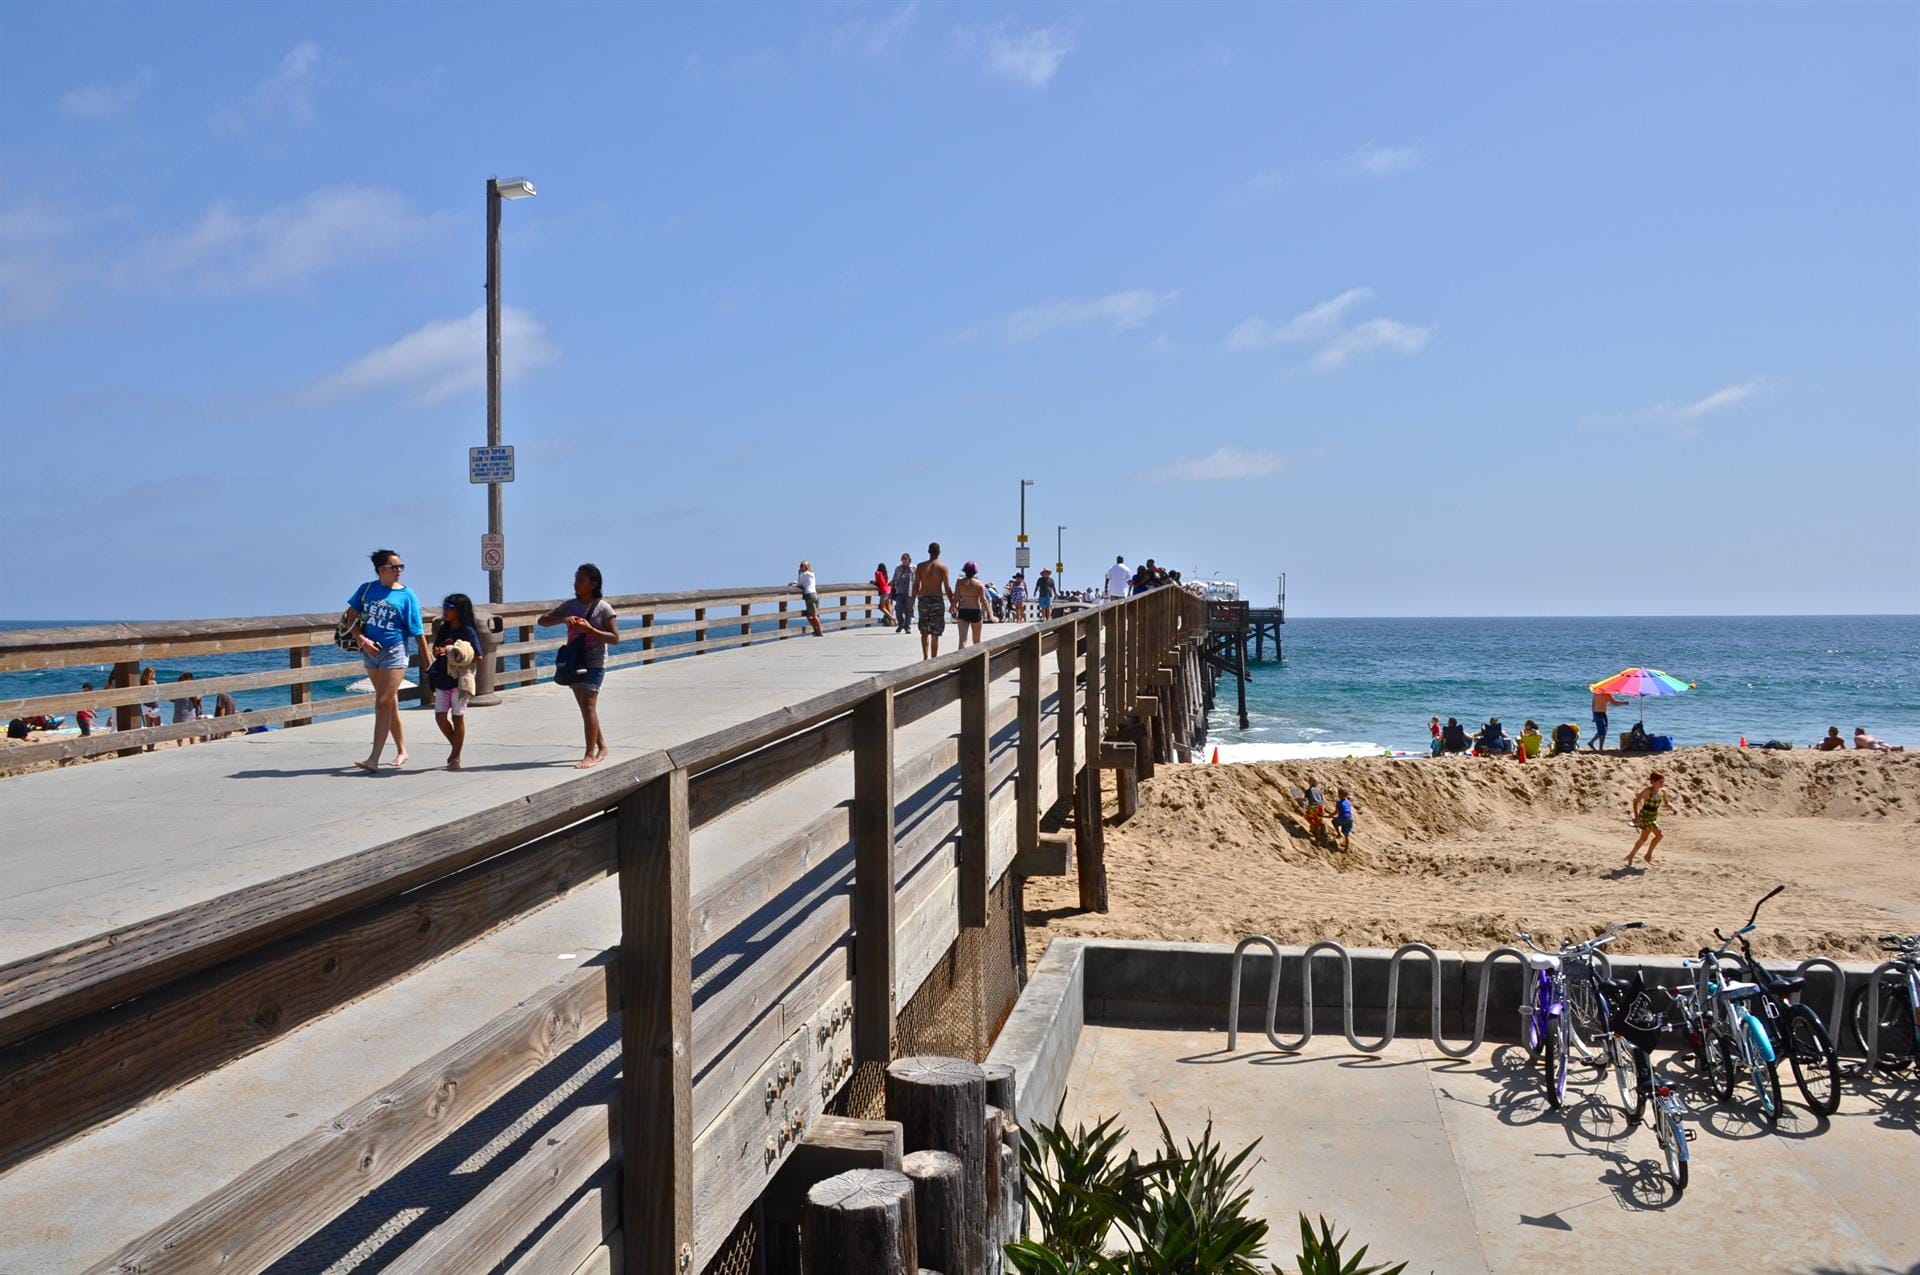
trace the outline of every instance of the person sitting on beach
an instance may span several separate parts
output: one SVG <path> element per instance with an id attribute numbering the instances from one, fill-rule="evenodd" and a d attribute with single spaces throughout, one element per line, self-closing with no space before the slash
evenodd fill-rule
<path id="1" fill-rule="evenodd" d="M 1343 851 L 1349 849 L 1354 820 L 1354 807 L 1348 791 L 1342 788 L 1339 793 L 1332 825 L 1341 834 Z"/>
<path id="2" fill-rule="evenodd" d="M 1638 722 L 1620 738 L 1621 751 L 1627 753 L 1647 753 L 1653 750 L 1643 723 Z"/>
<path id="3" fill-rule="evenodd" d="M 201 698 L 190 694 L 172 699 L 172 724 L 178 724 L 200 720 L 203 715 Z M 193 680 L 193 673 L 183 671 L 176 680 L 176 685 Z M 190 738 L 177 741 L 177 746 L 195 744 L 197 740 Z"/>
<path id="4" fill-rule="evenodd" d="M 1553 733 L 1553 754 L 1558 755 L 1577 751 L 1580 729 L 1576 723 L 1565 722 L 1556 727 Z"/>
<path id="5" fill-rule="evenodd" d="M 1500 719 L 1496 716 L 1490 718 L 1476 738 L 1475 745 L 1478 753 L 1483 756 L 1504 755 L 1511 751 L 1512 743 L 1505 735 Z"/>
<path id="6" fill-rule="evenodd" d="M 1639 834 L 1626 859 L 1626 866 L 1631 868 L 1643 844 L 1645 845 L 1645 863 L 1651 866 L 1654 849 L 1659 845 L 1663 835 L 1658 824 L 1666 799 L 1663 772 L 1654 771 L 1649 774 L 1649 784 L 1635 795 L 1630 806 L 1630 821 L 1639 829 Z"/>
<path id="7" fill-rule="evenodd" d="M 1845 748 L 1845 741 L 1841 738 L 1838 726 L 1830 726 L 1827 736 L 1816 744 L 1814 748 L 1819 751 L 1830 751 L 1841 750 Z"/>
<path id="8" fill-rule="evenodd" d="M 1530 719 L 1525 722 L 1523 733 L 1519 741 L 1519 749 L 1524 760 L 1534 760 L 1541 756 L 1543 740 L 1540 730 L 1535 721 Z"/>
<path id="9" fill-rule="evenodd" d="M 1450 754 L 1462 754 L 1470 750 L 1472 744 L 1464 728 L 1453 717 L 1449 717 L 1441 736 L 1443 751 Z"/>
<path id="10" fill-rule="evenodd" d="M 1894 746 L 1879 740 L 1871 735 L 1863 727 L 1856 727 L 1853 736 L 1853 747 L 1857 750 L 1888 751 L 1905 751 L 1904 746 Z"/>

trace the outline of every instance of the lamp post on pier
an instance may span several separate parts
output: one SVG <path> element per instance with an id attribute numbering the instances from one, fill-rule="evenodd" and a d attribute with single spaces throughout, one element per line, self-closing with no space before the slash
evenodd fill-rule
<path id="1" fill-rule="evenodd" d="M 1020 482 L 1020 519 L 1015 560 L 1016 574 L 1030 568 L 1031 552 L 1028 546 L 1028 538 L 1025 525 L 1026 507 L 1026 489 L 1034 485 L 1034 480 L 1022 478 Z"/>
<path id="2" fill-rule="evenodd" d="M 487 446 L 496 449 L 502 446 L 501 405 L 500 217 L 502 201 L 532 197 L 537 193 L 532 182 L 525 178 L 487 179 L 486 292 Z M 488 533 L 495 538 L 503 536 L 503 493 L 500 481 L 488 481 Z M 489 603 L 504 603 L 504 556 L 497 567 L 489 567 Z"/>
<path id="3" fill-rule="evenodd" d="M 1056 525 L 1056 560 L 1054 569 L 1056 578 L 1056 587 L 1063 587 L 1064 573 L 1063 536 L 1066 525 Z"/>

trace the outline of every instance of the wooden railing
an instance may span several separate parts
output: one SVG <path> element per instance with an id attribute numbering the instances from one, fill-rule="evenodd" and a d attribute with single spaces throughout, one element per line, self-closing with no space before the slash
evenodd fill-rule
<path id="1" fill-rule="evenodd" d="M 0 967 L 0 1170 L 200 1075 L 551 901 L 557 891 L 618 876 L 619 944 L 94 1266 L 95 1271 L 260 1271 L 589 1033 L 618 1016 L 623 1060 L 618 1096 L 570 1115 L 531 1154 L 407 1251 L 393 1270 L 488 1270 L 517 1250 L 558 1205 L 595 1182 L 513 1270 L 571 1271 L 609 1238 L 601 1210 L 619 1219 L 621 1271 L 680 1275 L 702 1269 L 858 1064 L 891 1059 L 897 1011 L 964 930 L 985 926 L 993 882 L 1066 838 L 1043 829 L 1072 821 L 1084 893 L 1097 876 L 1102 767 L 1121 769 L 1123 800 L 1138 771 L 1189 738 L 1201 710 L 1194 647 L 1206 630 L 1203 604 L 1170 588 L 1079 613 L 852 685 L 679 745 L 610 764 L 495 808 L 350 856 Z M 810 771 L 851 755 L 853 793 L 695 895 L 690 870 L 691 837 L 729 812 Z M 900 729 L 958 702 L 959 731 L 908 757 L 895 752 Z M 995 704 L 989 686 L 1008 677 L 1018 694 Z M 699 957 L 709 966 L 696 998 L 692 971 Z M 903 831 L 898 811 L 931 808 Z M 715 976 L 716 953 L 741 958 Z"/>
<path id="2" fill-rule="evenodd" d="M 0 720 L 114 709 L 116 729 L 0 749 L 0 776 L 33 765 L 112 753 L 131 754 L 157 742 L 212 739 L 267 725 L 298 726 L 318 717 L 369 710 L 375 699 L 370 693 L 315 697 L 316 683 L 356 680 L 365 675 L 357 656 L 315 661 L 315 651 L 331 652 L 335 613 L 0 631 L 0 673 L 111 665 L 105 689 L 0 699 Z M 620 616 L 622 642 L 609 653 L 608 668 L 647 663 L 806 633 L 796 591 L 778 586 L 610 596 L 607 600 Z M 536 655 L 556 651 L 566 636 L 559 629 L 539 638 L 533 621 L 560 603 L 549 599 L 478 607 L 484 622 L 511 636 L 496 649 L 496 687 L 518 686 L 537 679 Z M 140 726 L 140 704 L 193 696 L 209 708 L 220 693 L 248 692 L 287 686 L 288 705 L 150 727 Z M 286 651 L 286 668 L 140 685 L 141 665 L 226 654 Z M 824 629 L 870 624 L 878 599 L 869 583 L 822 586 L 820 613 Z M 419 686 L 401 692 L 405 701 L 430 702 Z M 416 648 L 409 650 L 410 663 L 419 663 Z"/>

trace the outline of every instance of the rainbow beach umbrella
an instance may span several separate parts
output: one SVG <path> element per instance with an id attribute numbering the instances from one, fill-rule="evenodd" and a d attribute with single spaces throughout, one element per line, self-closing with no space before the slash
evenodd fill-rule
<path id="1" fill-rule="evenodd" d="M 1682 694 L 1697 688 L 1695 683 L 1684 682 L 1658 669 L 1631 667 L 1613 676 L 1589 685 L 1592 692 L 1636 696 L 1640 701 L 1640 718 L 1644 724 L 1644 697 L 1649 696 L 1668 696 Z"/>

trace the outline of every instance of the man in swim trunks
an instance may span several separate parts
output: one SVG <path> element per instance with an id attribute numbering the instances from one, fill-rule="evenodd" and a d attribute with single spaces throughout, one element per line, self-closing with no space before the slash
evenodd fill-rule
<path id="1" fill-rule="evenodd" d="M 916 567 L 913 578 L 912 592 L 917 604 L 923 659 L 932 659 L 938 655 L 939 640 L 944 631 L 947 608 L 954 598 L 948 566 L 939 559 L 941 547 L 937 541 L 928 547 L 929 558 Z"/>
<path id="2" fill-rule="evenodd" d="M 1608 729 L 1608 709 L 1613 706 L 1625 706 L 1630 702 L 1624 698 L 1614 696 L 1607 692 L 1595 691 L 1592 695 L 1591 703 L 1592 717 L 1596 732 L 1595 737 L 1588 745 L 1591 750 L 1598 751 L 1603 748 Z"/>
<path id="3" fill-rule="evenodd" d="M 1638 838 L 1630 850 L 1625 865 L 1630 868 L 1644 843 L 1646 851 L 1644 861 L 1650 867 L 1654 851 L 1663 837 L 1658 823 L 1666 798 L 1663 773 L 1658 770 L 1650 773 L 1648 785 L 1634 796 L 1630 810 L 1631 820 L 1639 830 Z"/>

